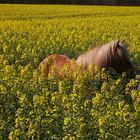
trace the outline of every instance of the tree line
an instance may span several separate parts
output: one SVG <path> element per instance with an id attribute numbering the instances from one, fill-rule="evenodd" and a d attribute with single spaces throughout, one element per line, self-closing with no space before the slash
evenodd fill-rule
<path id="1" fill-rule="evenodd" d="M 140 0 L 1 0 L 0 4 L 1 3 L 16 3 L 23 4 L 21 3 L 26 4 L 74 4 L 85 5 L 83 4 L 88 5 L 140 5 Z"/>

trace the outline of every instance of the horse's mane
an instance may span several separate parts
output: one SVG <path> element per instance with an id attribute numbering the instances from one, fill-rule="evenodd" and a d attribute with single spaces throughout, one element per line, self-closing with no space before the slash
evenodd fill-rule
<path id="1" fill-rule="evenodd" d="M 129 57 L 127 49 L 125 48 L 119 40 L 114 40 L 104 45 L 99 47 L 95 47 L 90 50 L 87 51 L 80 55 L 78 59 L 77 59 L 77 63 L 79 63 L 78 61 L 84 61 L 83 64 L 84 65 L 86 65 L 93 64 L 98 66 L 102 68 L 103 67 L 109 67 L 114 60 L 113 59 L 117 57 L 119 60 L 117 61 L 122 61 L 120 60 L 125 58 L 124 57 L 129 60 Z M 117 49 L 118 46 L 116 45 L 119 45 L 119 49 Z M 81 60 L 80 58 L 81 56 Z M 84 66 L 86 67 L 88 66 Z"/>
<path id="2" fill-rule="evenodd" d="M 104 67 L 108 67 L 112 64 L 110 63 L 114 63 L 114 58 L 118 61 L 120 61 L 124 59 L 130 60 L 129 59 L 128 51 L 127 50 L 119 40 L 114 40 L 116 41 L 111 41 L 111 42 L 100 47 L 100 51 L 98 51 L 96 58 L 94 61 L 94 62 L 97 66 Z"/>

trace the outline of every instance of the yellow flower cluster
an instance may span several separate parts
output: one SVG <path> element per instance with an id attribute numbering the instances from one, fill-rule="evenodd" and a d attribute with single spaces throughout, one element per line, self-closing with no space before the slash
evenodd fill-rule
<path id="1" fill-rule="evenodd" d="M 89 6 L 36 5 L 6 5 L 0 5 L 0 92 L 0 140 L 26 140 L 30 139 L 35 140 L 75 140 L 79 139 L 86 140 L 125 140 L 140 139 L 140 71 L 140 7 L 123 7 Z M 93 74 L 93 68 L 91 65 L 88 70 L 84 72 L 77 68 L 72 73 L 68 68 L 64 68 L 65 73 L 62 79 L 58 78 L 55 73 L 51 73 L 47 78 L 43 73 L 39 73 L 37 68 L 40 62 L 46 57 L 51 54 L 57 53 L 67 55 L 71 58 L 75 59 L 83 52 L 93 47 L 102 45 L 114 39 L 125 39 L 134 65 L 136 75 L 134 79 L 127 78 L 125 73 L 119 75 L 113 70 L 110 72 L 105 69 L 101 70 L 96 69 Z"/>

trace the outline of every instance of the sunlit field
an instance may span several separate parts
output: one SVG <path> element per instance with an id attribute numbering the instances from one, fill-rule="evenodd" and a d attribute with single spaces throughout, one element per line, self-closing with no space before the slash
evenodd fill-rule
<path id="1" fill-rule="evenodd" d="M 19 139 L 25 140 L 29 139 L 42 140 L 52 139 L 61 140 L 75 140 L 79 139 L 86 140 L 136 140 L 140 139 L 140 7 L 81 6 L 43 5 L 1 5 L 0 6 L 0 140 L 7 139 L 14 140 Z M 83 52 L 91 48 L 105 44 L 115 39 L 124 40 L 128 50 L 135 69 L 135 78 L 131 79 L 127 78 L 125 74 L 119 75 L 113 70 L 109 73 L 104 69 L 94 74 L 90 69 L 84 73 L 78 68 L 73 72 L 66 70 L 67 74 L 64 79 L 59 79 L 53 74 L 46 78 L 45 75 L 38 73 L 37 67 L 42 60 L 51 54 L 65 54 L 74 60 Z"/>

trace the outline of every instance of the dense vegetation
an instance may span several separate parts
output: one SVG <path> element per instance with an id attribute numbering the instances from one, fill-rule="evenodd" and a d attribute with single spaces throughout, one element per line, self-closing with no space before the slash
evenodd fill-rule
<path id="1" fill-rule="evenodd" d="M 68 139 L 72 140 L 79 139 L 94 140 L 101 139 L 114 140 L 118 139 L 123 140 L 136 140 L 140 139 L 140 46 L 140 35 L 139 31 L 140 27 L 140 9 L 137 7 L 96 7 L 74 6 L 20 5 L 0 5 L 0 16 L 1 20 L 0 25 L 0 139 L 20 140 L 35 139 L 39 140 L 46 139 Z M 65 54 L 72 58 L 77 58 L 79 54 L 91 47 L 104 44 L 115 39 L 125 40 L 135 68 L 136 77 L 133 79 L 128 79 L 125 74 L 117 75 L 114 70 L 106 71 L 105 69 L 98 71 L 93 76 L 92 67 L 84 73 L 78 68 L 73 73 L 66 68 L 65 71 L 67 72 L 64 79 L 60 80 L 53 74 L 49 75 L 48 79 L 42 74 L 38 73 L 37 67 L 42 60 L 50 54 L 56 53 Z"/>
<path id="2" fill-rule="evenodd" d="M 140 5 L 140 0 L 1 0 L 2 3 L 18 3 L 25 4 L 29 3 L 36 4 L 36 3 L 41 4 L 81 4 L 96 5 Z"/>

